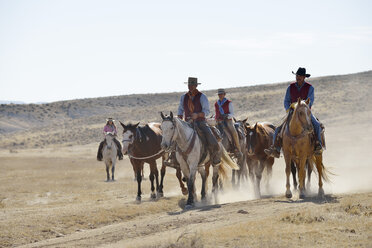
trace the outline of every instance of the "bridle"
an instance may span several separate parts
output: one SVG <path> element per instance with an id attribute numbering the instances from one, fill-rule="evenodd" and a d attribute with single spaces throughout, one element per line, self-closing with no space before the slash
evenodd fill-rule
<path id="1" fill-rule="evenodd" d="M 176 146 L 175 141 L 176 137 L 175 133 L 176 135 L 176 124 L 174 120 L 165 119 L 164 121 L 163 119 L 163 123 L 165 121 L 170 121 L 172 123 L 173 127 L 173 133 L 171 137 L 169 147 L 164 151 L 169 153 L 172 152 L 176 150 Z"/>

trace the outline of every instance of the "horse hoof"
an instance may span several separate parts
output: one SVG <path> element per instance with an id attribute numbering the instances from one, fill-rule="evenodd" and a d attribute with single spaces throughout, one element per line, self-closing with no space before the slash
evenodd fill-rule
<path id="1" fill-rule="evenodd" d="M 137 196 L 136 198 L 136 202 L 139 203 L 141 203 L 141 196 Z"/>
<path id="2" fill-rule="evenodd" d="M 321 188 L 319 188 L 318 195 L 319 198 L 324 198 L 324 190 Z"/>
<path id="3" fill-rule="evenodd" d="M 305 193 L 301 192 L 303 193 L 300 193 L 299 198 L 301 199 L 305 199 Z"/>
<path id="4" fill-rule="evenodd" d="M 182 188 L 182 193 L 183 195 L 187 195 L 188 193 L 188 191 L 185 187 L 183 190 Z"/>
<path id="5" fill-rule="evenodd" d="M 188 204 L 186 205 L 185 206 L 185 210 L 189 210 L 193 208 L 194 206 L 192 204 Z"/>
<path id="6" fill-rule="evenodd" d="M 156 194 L 155 193 L 151 193 L 150 198 L 152 199 L 156 199 Z"/>
<path id="7" fill-rule="evenodd" d="M 285 197 L 289 199 L 292 198 L 292 194 L 289 190 L 289 192 L 286 192 L 285 196 L 287 196 Z"/>
<path id="8" fill-rule="evenodd" d="M 158 198 L 164 197 L 164 193 L 162 192 L 158 192 L 157 195 Z"/>

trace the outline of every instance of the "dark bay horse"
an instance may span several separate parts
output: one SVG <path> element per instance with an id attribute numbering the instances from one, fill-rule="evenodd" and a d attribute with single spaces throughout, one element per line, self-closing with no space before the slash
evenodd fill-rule
<path id="1" fill-rule="evenodd" d="M 141 200 L 141 185 L 142 177 L 141 172 L 142 172 L 144 163 L 148 163 L 150 166 L 151 196 L 152 199 L 163 196 L 163 180 L 166 172 L 166 168 L 163 162 L 164 160 L 164 153 L 161 148 L 160 145 L 162 138 L 160 127 L 160 124 L 156 123 L 150 123 L 142 127 L 138 126 L 140 123 L 124 125 L 121 121 L 120 123 L 124 129 L 123 134 L 123 154 L 128 154 L 131 163 L 135 172 L 138 185 L 138 190 L 136 200 L 140 202 Z M 157 168 L 156 159 L 160 158 L 162 157 L 161 179 L 159 185 L 159 173 Z M 156 192 L 155 194 L 154 178 L 156 182 Z"/>
<path id="2" fill-rule="evenodd" d="M 299 98 L 295 104 L 291 120 L 285 126 L 283 132 L 283 152 L 286 164 L 286 197 L 291 199 L 292 195 L 290 188 L 289 178 L 291 171 L 291 164 L 294 163 L 298 171 L 299 187 L 301 199 L 305 198 L 305 178 L 306 174 L 305 165 L 307 164 L 311 167 L 315 164 L 318 174 L 318 186 L 319 184 L 318 196 L 323 198 L 324 194 L 322 179 L 329 182 L 328 171 L 324 166 L 322 160 L 322 154 L 314 154 L 314 142 L 313 127 L 311 121 L 311 111 L 309 105 L 310 99 L 303 101 Z"/>
<path id="3" fill-rule="evenodd" d="M 259 122 L 252 126 L 246 124 L 247 157 L 247 162 L 249 170 L 249 175 L 252 182 L 254 186 L 254 190 L 256 197 L 261 198 L 260 185 L 263 171 L 266 167 L 268 179 L 267 184 L 272 174 L 272 167 L 274 162 L 274 158 L 267 155 L 264 150 L 271 146 L 273 140 L 273 136 L 275 131 L 275 127 L 273 124 L 265 122 Z"/>

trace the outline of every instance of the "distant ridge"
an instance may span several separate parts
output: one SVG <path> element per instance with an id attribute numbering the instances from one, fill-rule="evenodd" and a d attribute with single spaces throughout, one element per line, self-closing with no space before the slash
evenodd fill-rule
<path id="1" fill-rule="evenodd" d="M 161 122 L 160 111 L 166 113 L 170 111 L 177 112 L 180 97 L 188 88 L 180 86 L 182 92 L 122 95 L 118 96 L 78 99 L 41 104 L 0 104 L 0 148 L 14 148 L 43 147 L 53 145 L 89 144 L 103 139 L 101 130 L 107 117 L 112 117 L 123 122 L 141 122 L 141 125 L 153 121 Z M 353 121 L 353 115 L 360 114 L 364 116 L 371 116 L 372 102 L 369 95 L 372 90 L 372 71 L 344 75 L 310 78 L 306 81 L 315 86 L 315 102 L 312 111 L 327 125 L 334 123 L 336 124 L 341 120 Z M 254 123 L 258 121 L 267 121 L 278 124 L 285 113 L 283 105 L 284 93 L 290 82 L 231 88 L 227 88 L 228 98 L 233 101 L 235 115 L 238 119 L 248 118 L 248 123 Z M 203 91 L 209 98 L 211 114 L 215 113 L 213 103 L 217 100 L 216 90 Z M 117 125 L 120 133 L 121 126 Z"/>

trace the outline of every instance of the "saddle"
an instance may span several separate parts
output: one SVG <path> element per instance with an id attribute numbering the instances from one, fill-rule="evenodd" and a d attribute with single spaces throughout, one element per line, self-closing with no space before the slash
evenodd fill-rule
<path id="1" fill-rule="evenodd" d="M 233 137 L 230 131 L 226 126 L 224 123 L 220 123 L 217 125 L 218 129 L 216 129 L 220 132 L 222 137 L 223 137 L 223 134 L 226 134 L 227 139 L 230 144 L 230 146 L 233 150 L 231 151 L 233 152 L 235 148 L 236 150 L 234 139 L 233 141 Z M 244 130 L 241 130 L 241 129 L 239 125 L 240 124 L 234 123 L 234 126 L 237 132 L 239 139 L 245 139 L 245 135 Z"/>
<path id="2" fill-rule="evenodd" d="M 282 144 L 282 140 L 285 128 L 282 127 L 285 127 L 290 124 L 289 123 L 291 119 L 293 112 L 293 110 L 292 105 L 288 113 L 284 119 L 279 127 L 281 128 L 279 133 L 277 137 L 279 138 L 280 145 Z M 326 149 L 325 136 L 325 128 L 324 124 L 320 121 L 318 117 L 315 116 L 315 118 L 319 121 L 321 129 L 321 139 L 323 148 Z M 315 142 L 317 139 L 316 135 L 315 137 L 315 132 L 313 132 L 312 138 L 312 142 L 316 143 Z"/>

